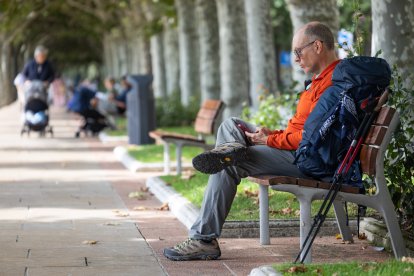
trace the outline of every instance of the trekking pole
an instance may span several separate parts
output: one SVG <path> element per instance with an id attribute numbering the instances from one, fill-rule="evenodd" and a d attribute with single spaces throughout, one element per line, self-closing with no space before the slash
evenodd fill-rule
<path id="1" fill-rule="evenodd" d="M 314 219 L 314 223 L 312 225 L 300 251 L 294 262 L 295 264 L 300 258 L 300 262 L 303 263 L 325 219 L 328 212 L 334 201 L 336 196 L 342 185 L 343 178 L 348 172 L 358 153 L 364 139 L 373 121 L 379 112 L 383 104 L 387 101 L 389 93 L 390 93 L 388 87 L 379 99 L 376 106 L 372 112 L 366 113 L 362 122 L 352 142 L 350 147 L 341 164 L 334 176 L 332 184 L 317 214 Z M 303 257 L 301 258 L 302 253 L 304 253 Z"/>

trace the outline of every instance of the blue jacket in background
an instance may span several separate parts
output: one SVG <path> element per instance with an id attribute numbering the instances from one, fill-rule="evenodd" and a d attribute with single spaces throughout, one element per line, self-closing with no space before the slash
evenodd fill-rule
<path id="1" fill-rule="evenodd" d="M 47 60 L 42 64 L 37 64 L 35 60 L 33 59 L 26 63 L 26 64 L 23 70 L 23 74 L 27 80 L 36 80 L 52 82 L 54 79 L 54 70 L 50 62 Z"/>
<path id="2" fill-rule="evenodd" d="M 95 97 L 96 93 L 96 92 L 86 87 L 82 86 L 79 87 L 75 89 L 73 98 L 69 101 L 68 105 L 68 109 L 74 112 L 81 113 L 91 108 L 90 103 L 91 99 Z"/>

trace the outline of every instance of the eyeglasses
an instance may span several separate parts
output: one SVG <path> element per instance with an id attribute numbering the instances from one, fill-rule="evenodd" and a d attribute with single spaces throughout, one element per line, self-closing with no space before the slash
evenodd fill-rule
<path id="1" fill-rule="evenodd" d="M 299 60 L 300 59 L 302 55 L 302 51 L 306 48 L 314 44 L 317 40 L 315 40 L 307 44 L 302 47 L 295 49 L 293 52 L 296 56 Z M 323 43 L 323 41 L 319 41 L 322 43 Z"/>

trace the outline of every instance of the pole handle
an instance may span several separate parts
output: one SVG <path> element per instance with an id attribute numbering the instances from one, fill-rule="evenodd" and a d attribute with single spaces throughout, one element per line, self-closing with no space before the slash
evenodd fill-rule
<path id="1" fill-rule="evenodd" d="M 376 112 L 378 112 L 381 108 L 386 102 L 388 99 L 388 97 L 390 93 L 390 89 L 387 87 L 384 92 L 380 97 L 378 101 L 377 105 L 374 110 Z"/>

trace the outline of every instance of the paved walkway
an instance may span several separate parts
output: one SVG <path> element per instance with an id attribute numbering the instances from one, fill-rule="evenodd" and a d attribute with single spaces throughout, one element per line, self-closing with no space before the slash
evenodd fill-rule
<path id="1" fill-rule="evenodd" d="M 298 250 L 298 238 L 272 238 L 270 246 L 260 246 L 258 239 L 219 239 L 223 257 L 216 261 L 173 262 L 162 257 L 162 249 L 185 239 L 187 235 L 186 229 L 170 212 L 157 209 L 163 204 L 145 191 L 145 178 L 152 174 L 132 174 L 119 164 L 112 153 L 115 144 L 102 144 L 96 139 L 89 138 L 73 139 L 77 122 L 59 109 L 52 114 L 55 138 L 38 138 L 36 134 L 29 138 L 19 138 L 19 132 L 17 106 L 10 106 L 0 110 L 0 275 L 149 275 L 247 275 L 255 266 L 279 262 L 291 262 Z M 391 255 L 385 252 L 376 252 L 368 247 L 366 241 L 358 241 L 354 244 L 342 244 L 332 236 L 316 239 L 314 258 L 315 262 L 366 261 L 389 259 Z M 129 192 L 140 191 L 143 196 L 140 200 L 128 197 Z M 97 241 L 97 244 L 84 244 L 85 241 Z"/>
<path id="2" fill-rule="evenodd" d="M 30 138 L 19 136 L 17 104 L 0 110 L 0 275 L 160 275 L 165 275 L 153 251 L 137 228 L 136 223 L 128 217 L 122 217 L 129 212 L 109 181 L 128 176 L 125 170 L 112 171 L 102 170 L 99 163 L 112 155 L 112 147 L 91 148 L 89 139 L 73 139 L 77 122 L 61 111 L 52 113 L 52 123 L 55 133 L 55 138 L 40 138 L 33 132 Z"/>

